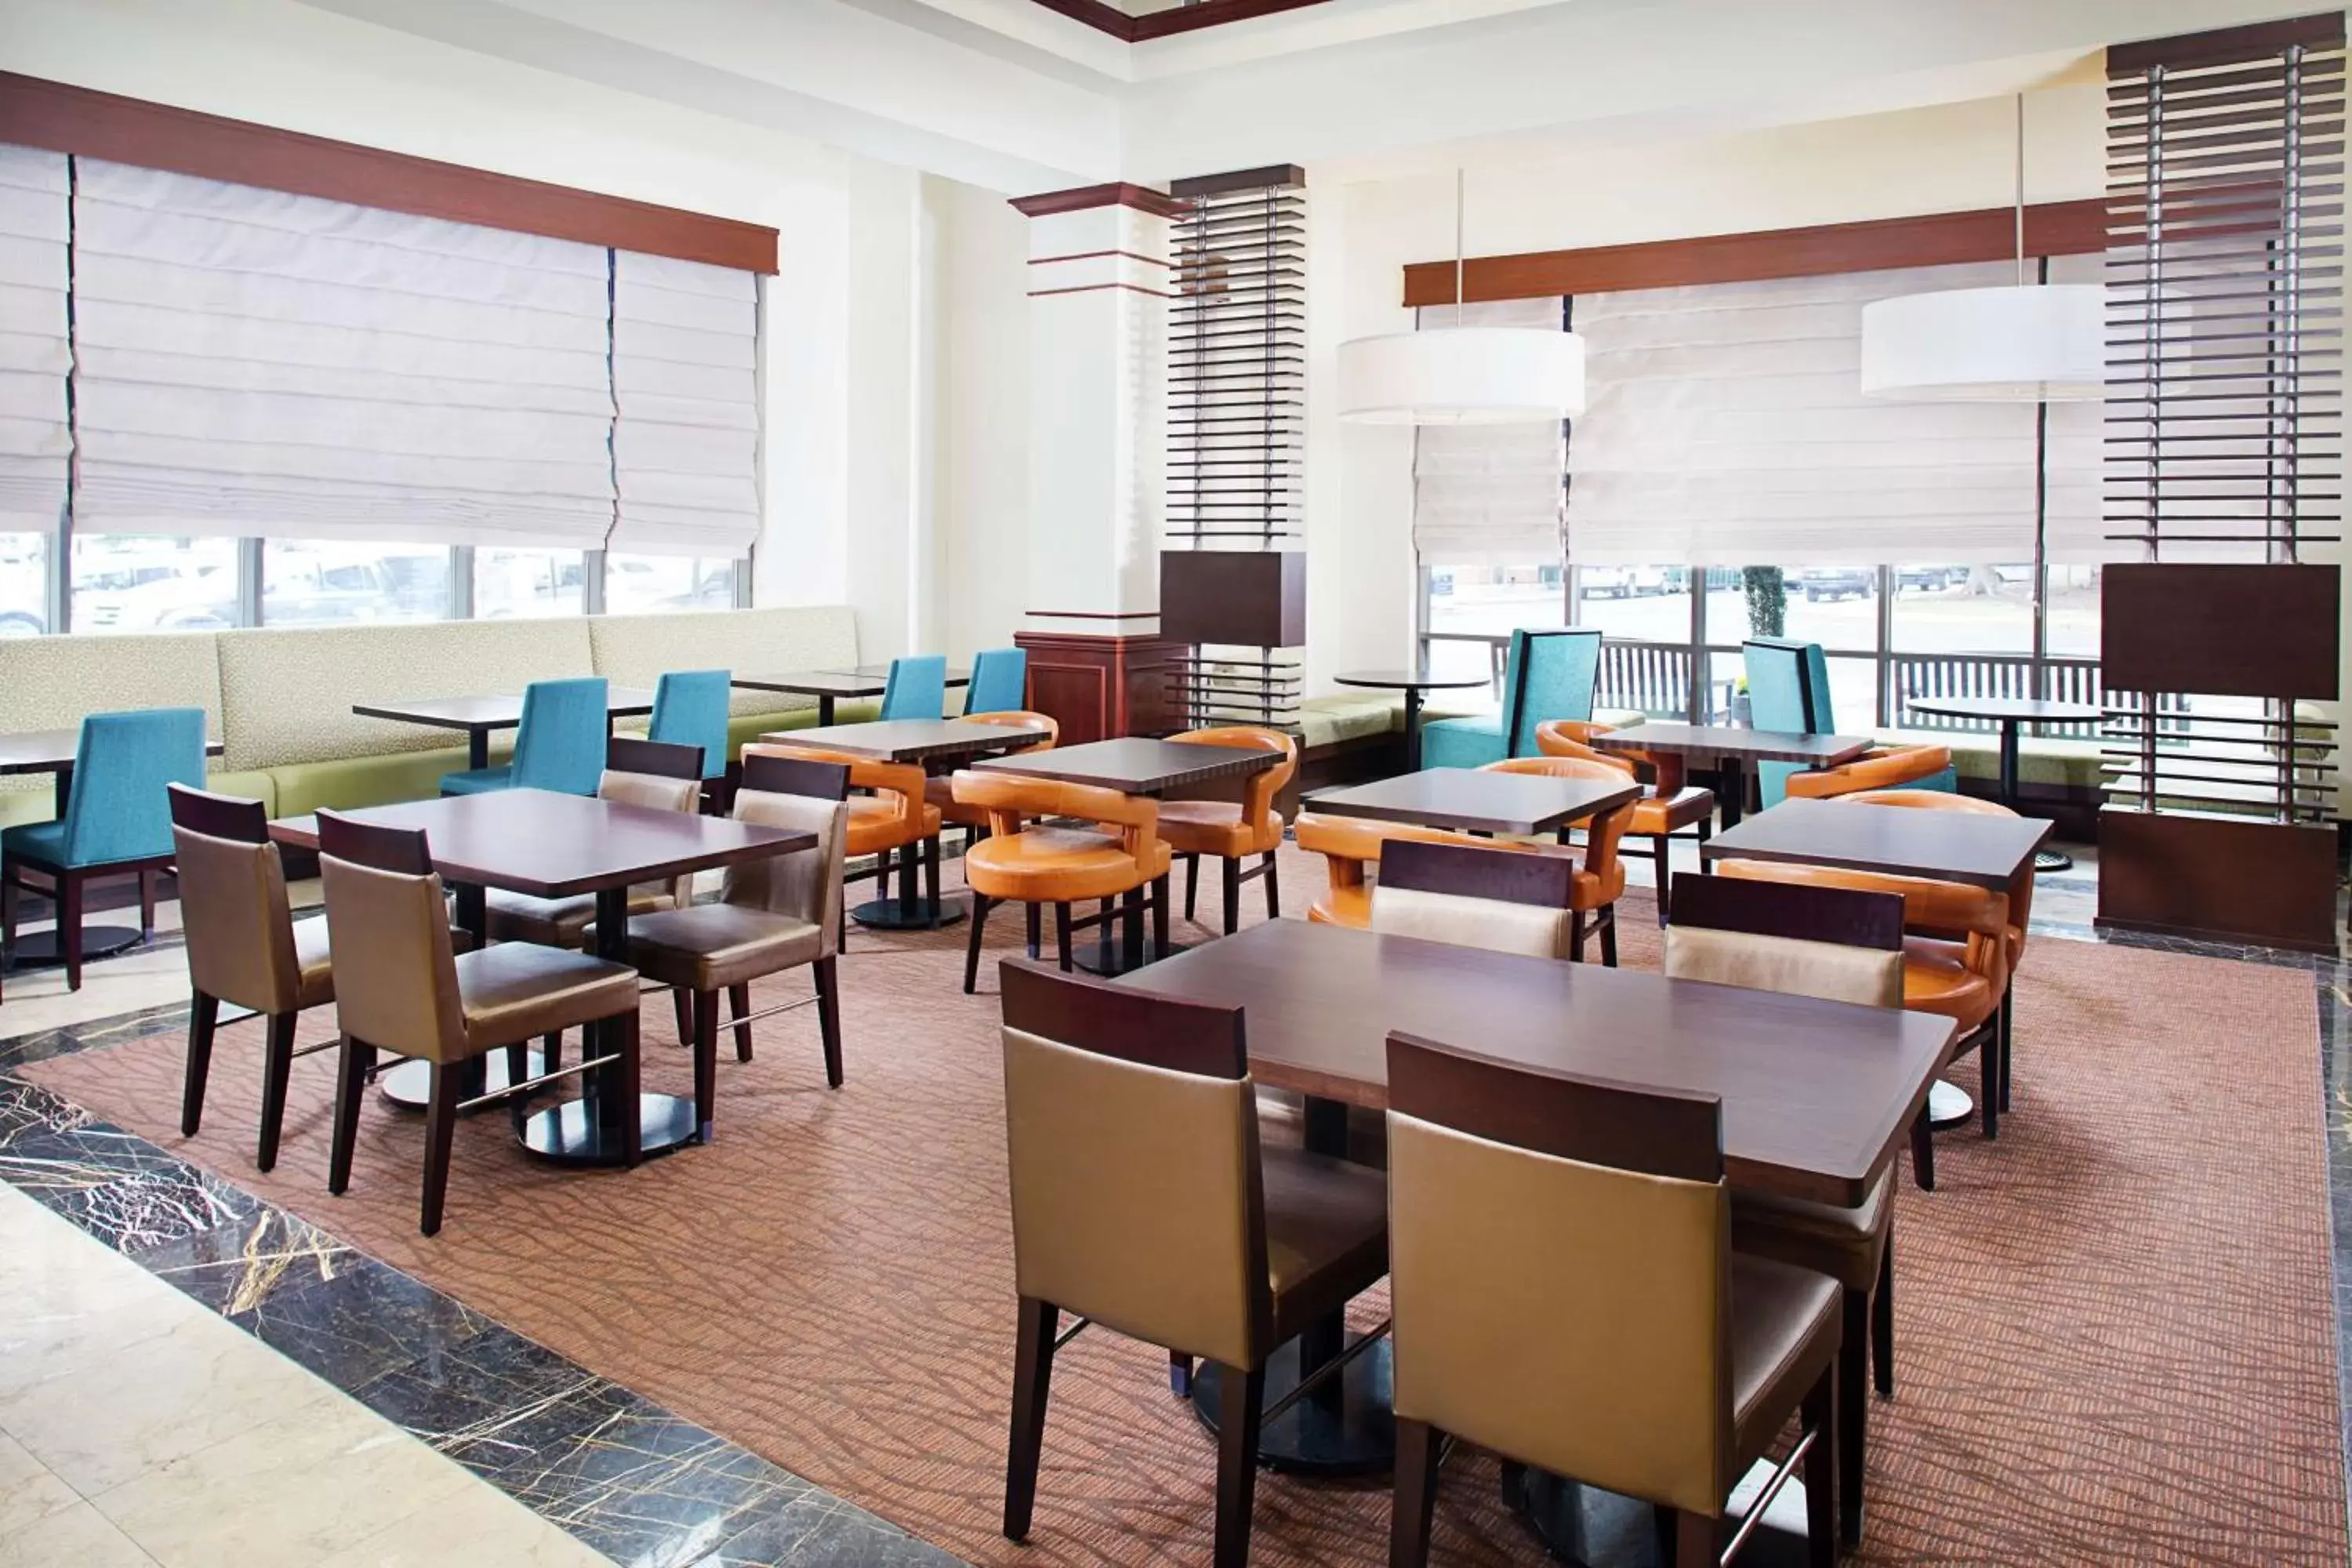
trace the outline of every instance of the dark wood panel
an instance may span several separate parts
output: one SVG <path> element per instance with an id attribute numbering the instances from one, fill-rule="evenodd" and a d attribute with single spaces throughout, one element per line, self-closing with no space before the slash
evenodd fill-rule
<path id="1" fill-rule="evenodd" d="M 1170 704 L 1170 662 L 1184 647 L 1157 635 L 1024 631 L 1014 634 L 1014 645 L 1029 651 L 1032 708 L 1054 717 L 1061 726 L 1061 743 L 1066 746 L 1095 740 L 1163 732 L 1180 726 Z"/>
<path id="2" fill-rule="evenodd" d="M 2344 11 L 2336 10 L 2277 21 L 2214 29 L 2199 33 L 2109 45 L 2105 61 L 2110 78 L 2158 67 L 2211 66 L 2275 55 L 2293 46 L 2321 47 L 2342 46 L 2346 37 Z"/>
<path id="3" fill-rule="evenodd" d="M 1275 187 L 1294 188 L 1306 185 L 1306 173 L 1300 166 L 1282 164 L 1171 181 L 1171 194 L 1182 199 Z"/>
<path id="4" fill-rule="evenodd" d="M 1025 216 L 1034 217 L 1123 205 L 1171 219 L 1189 211 L 1187 205 L 1165 194 L 1129 183 L 1110 183 L 1013 198 L 1009 203 Z"/>
<path id="5" fill-rule="evenodd" d="M 1675 872 L 1672 880 L 1671 919 L 1674 925 L 1827 942 L 1893 952 L 1904 947 L 1904 903 L 1896 894 Z M 1384 860 L 1381 879 L 1388 880 Z"/>
<path id="6" fill-rule="evenodd" d="M 2136 563 L 2112 563 L 2102 574 L 2101 678 L 2112 690 L 2334 700 L 2339 675 L 2339 568 L 2334 565 Z"/>
<path id="7" fill-rule="evenodd" d="M 2113 806 L 2101 813 L 2098 924 L 2333 953 L 2336 947 L 2336 830 L 2332 826 L 2288 824 L 2183 813 L 2156 814 Z"/>
<path id="8" fill-rule="evenodd" d="M 1522 1064 L 1497 1061 L 1460 1047 L 1395 1032 L 1388 1039 L 1390 1105 L 1398 1113 L 1538 1153 L 1679 1180 L 1715 1183 L 1724 1178 L 1720 1101 L 1716 1096 L 1648 1090 Z"/>
<path id="9" fill-rule="evenodd" d="M 1734 282 L 2002 259 L 2014 255 L 2014 214 L 2007 207 L 1897 218 L 1473 258 L 1464 266 L 1463 293 L 1469 302 Z M 2105 202 L 2090 200 L 2030 205 L 2026 216 L 2026 244 L 2030 255 L 2094 254 L 2105 248 Z M 1407 307 L 1443 304 L 1454 300 L 1454 262 L 1448 260 L 1407 265 L 1403 302 Z"/>
<path id="10" fill-rule="evenodd" d="M 1574 859 L 1565 855 L 1530 854 L 1517 849 L 1397 839 L 1383 847 L 1379 885 L 1385 888 L 1498 900 L 1555 910 L 1570 908 L 1578 868 Z"/>
<path id="11" fill-rule="evenodd" d="M 1295 648 L 1306 644 L 1307 559 L 1303 552 L 1203 550 L 1163 551 L 1160 557 L 1160 635 L 1179 642 Z"/>
<path id="12" fill-rule="evenodd" d="M 0 142 L 8 142 L 383 209 L 772 274 L 777 273 L 777 232 L 773 228 L 551 184 L 220 117 L 21 75 L 0 72 Z"/>

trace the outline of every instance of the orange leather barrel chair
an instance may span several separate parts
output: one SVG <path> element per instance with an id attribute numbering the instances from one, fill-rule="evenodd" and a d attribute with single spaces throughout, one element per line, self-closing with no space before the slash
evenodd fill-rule
<path id="1" fill-rule="evenodd" d="M 1223 869 L 1223 931 L 1230 935 L 1238 929 L 1241 884 L 1247 879 L 1264 879 L 1269 919 L 1279 917 L 1276 853 L 1286 826 L 1274 805 L 1280 792 L 1296 773 L 1298 756 L 1297 740 L 1284 731 L 1247 725 L 1195 730 L 1168 737 L 1171 742 L 1280 752 L 1284 761 L 1249 777 L 1242 803 L 1194 800 L 1168 801 L 1160 804 L 1158 833 L 1174 855 L 1183 858 L 1187 870 L 1184 912 L 1187 921 L 1195 917 L 1199 858 L 1204 854 L 1220 859 Z M 1261 858 L 1258 865 L 1244 872 L 1241 862 L 1252 854 Z"/>
<path id="2" fill-rule="evenodd" d="M 1717 800 L 1710 789 L 1685 784 L 1684 758 L 1678 754 L 1601 752 L 1589 743 L 1592 735 L 1608 731 L 1613 727 L 1584 721 L 1549 721 L 1537 728 L 1537 743 L 1540 756 L 1576 758 L 1601 763 L 1638 777 L 1641 764 L 1653 769 L 1650 790 L 1636 803 L 1626 836 L 1650 839 L 1656 882 L 1657 921 L 1662 927 L 1668 923 L 1671 876 L 1668 854 L 1670 836 L 1686 826 L 1695 827 L 1696 843 L 1704 847 L 1711 833 Z M 1700 871 L 1707 869 L 1702 852 Z"/>
<path id="3" fill-rule="evenodd" d="M 1999 1016 L 2000 1084 L 1999 1110 L 2010 1110 L 2013 1049 L 2013 981 L 2027 944 L 2036 872 L 2032 858 L 2028 857 L 2021 870 L 2009 887 L 2010 939 L 2008 959 L 2011 988 L 2001 1002 Z M 1885 790 L 1866 792 L 1843 797 L 1847 802 L 1905 808 L 1947 810 L 1985 816 L 2014 816 L 2018 814 L 2000 803 L 1941 790 Z"/>
<path id="4" fill-rule="evenodd" d="M 848 769 L 850 789 L 871 792 L 848 796 L 849 817 L 845 854 L 847 858 L 875 857 L 871 870 L 845 873 L 837 941 L 846 942 L 847 885 L 870 879 L 876 881 L 879 896 L 888 897 L 890 879 L 896 854 L 920 855 L 929 905 L 938 908 L 940 878 L 939 837 L 942 826 L 942 810 L 926 801 L 926 772 L 918 764 L 891 763 L 819 747 L 776 742 L 744 747 L 744 756 L 774 756 L 842 765 Z"/>
<path id="5" fill-rule="evenodd" d="M 940 811 L 943 823 L 967 828 L 966 849 L 987 833 L 986 811 L 954 802 L 950 776 L 942 774 L 927 777 L 925 784 L 925 802 Z M 971 722 L 1013 724 L 1046 731 L 1045 740 L 1005 752 L 1011 756 L 1051 750 L 1058 743 L 1059 722 L 1050 715 L 1026 710 L 962 714 L 961 719 Z"/>
<path id="6" fill-rule="evenodd" d="M 1618 854 L 1619 845 L 1632 820 L 1638 802 L 1631 802 L 1587 819 L 1584 863 L 1576 874 L 1570 892 L 1570 908 L 1577 915 L 1572 941 L 1572 958 L 1580 962 L 1586 935 L 1598 933 L 1603 965 L 1613 967 L 1617 964 L 1615 906 L 1625 887 L 1625 871 Z M 1483 771 L 1615 781 L 1624 778 L 1625 771 L 1612 763 L 1571 757 L 1539 756 L 1507 759 L 1484 765 Z"/>
<path id="7" fill-rule="evenodd" d="M 1128 951 L 1134 957 L 1140 945 L 1140 891 L 1150 888 L 1155 943 L 1165 951 L 1170 847 L 1157 836 L 1159 803 L 1101 787 L 965 770 L 952 775 L 954 801 L 986 812 L 990 835 L 966 853 L 962 868 L 972 898 L 964 991 L 974 993 L 985 918 L 995 902 L 1019 902 L 1027 906 L 1029 947 L 1034 957 L 1039 941 L 1039 910 L 1050 904 L 1055 910 L 1057 959 L 1065 972 L 1071 968 L 1071 932 L 1114 918 L 1108 910 L 1073 921 L 1073 903 L 1127 898 Z M 1024 825 L 1024 818 L 1066 818 L 1094 824 L 1095 828 Z"/>
<path id="8" fill-rule="evenodd" d="M 1400 840 L 1456 844 L 1482 847 L 1534 851 L 1538 846 L 1479 837 L 1454 830 L 1370 819 L 1317 816 L 1303 812 L 1292 824 L 1292 836 L 1301 849 L 1325 856 L 1328 877 L 1328 890 L 1307 908 L 1308 921 L 1370 930 L 1372 891 L 1366 868 L 1379 865 L 1385 843 Z"/>
<path id="9" fill-rule="evenodd" d="M 1938 744 L 1875 749 L 1838 767 L 1794 773 L 1785 782 L 1786 794 L 1792 798 L 1823 799 L 1848 796 L 1861 792 L 1889 790 L 1944 773 L 1952 765 L 1948 748 Z"/>
<path id="10" fill-rule="evenodd" d="M 1898 894 L 1905 900 L 1905 1008 L 1951 1016 L 1959 1028 L 1953 1057 L 1979 1050 L 1983 1077 L 1982 1108 L 1988 1138 L 1998 1136 L 1999 1052 L 1995 1022 L 2006 988 L 2009 972 L 2009 900 L 2006 894 L 1962 883 L 1831 868 L 1729 858 L 1717 862 L 1717 875 Z M 1915 1138 L 1915 1163 L 1922 1188 L 1933 1185 L 1931 1144 L 1922 1136 Z"/>

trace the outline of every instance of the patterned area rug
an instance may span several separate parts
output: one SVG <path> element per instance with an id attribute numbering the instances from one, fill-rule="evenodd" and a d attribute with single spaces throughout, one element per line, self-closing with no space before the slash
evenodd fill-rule
<path id="1" fill-rule="evenodd" d="M 844 963 L 847 1085 L 824 1089 L 812 1007 L 759 1025 L 756 1061 L 722 1060 L 717 1141 L 621 1174 L 552 1171 L 525 1160 L 496 1114 L 461 1125 L 446 1230 L 430 1241 L 415 1230 L 421 1126 L 372 1100 L 350 1195 L 324 1194 L 331 1055 L 299 1061 L 278 1169 L 264 1177 L 251 1164 L 259 1076 L 256 1025 L 223 1031 L 203 1133 L 178 1135 L 182 1044 L 163 1036 L 37 1065 L 26 1076 L 282 1205 L 553 1348 L 974 1563 L 1193 1563 L 1208 1556 L 1213 1441 L 1168 1393 L 1162 1353 L 1097 1331 L 1075 1341 L 1058 1363 L 1035 1530 L 1026 1549 L 997 1535 L 1013 1322 L 993 974 L 961 994 L 961 928 L 908 936 L 854 932 Z M 1898 1398 L 1873 1411 L 1866 1561 L 2345 1563 L 2347 1551 L 2313 982 L 2298 971 L 2045 939 L 2033 944 L 2019 984 L 2016 1107 L 1996 1145 L 1968 1131 L 1941 1140 L 1938 1192 L 1900 1191 L 1895 1283 Z M 1384 1562 L 1389 1488 L 1266 1478 L 1258 1493 L 1255 1560 L 1265 1564 Z M 1493 1460 L 1464 1452 L 1448 1464 L 1439 1510 L 1441 1562 L 1538 1563 L 1541 1552 L 1500 1503 Z M 661 997 L 646 1010 L 649 1087 L 685 1089 L 690 1076 Z M 1627 899 L 1623 962 L 1655 966 L 1652 904 Z M 1286 850 L 1284 890 L 1297 907 L 1321 880 L 1320 861 Z M 758 988 L 761 1004 L 807 994 L 797 975 Z M 1020 921 L 999 917 L 990 951 L 1009 951 Z"/>

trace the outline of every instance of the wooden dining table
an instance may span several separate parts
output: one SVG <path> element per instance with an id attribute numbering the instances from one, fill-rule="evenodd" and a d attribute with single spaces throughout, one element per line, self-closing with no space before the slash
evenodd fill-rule
<path id="1" fill-rule="evenodd" d="M 1302 808 L 1322 814 L 1398 822 L 1469 832 L 1528 836 L 1564 831 L 1570 824 L 1630 803 L 1643 795 L 1643 787 L 1629 776 L 1612 781 L 1462 768 L 1433 768 L 1359 785 L 1321 792 L 1301 799 Z"/>
<path id="2" fill-rule="evenodd" d="M 815 835 L 692 813 L 666 811 L 541 790 L 519 788 L 357 809 L 345 815 L 369 824 L 425 831 L 435 868 L 457 891 L 457 923 L 482 941 L 486 932 L 486 889 L 498 888 L 545 900 L 595 895 L 593 953 L 610 962 L 627 963 L 629 890 L 635 886 L 814 847 Z M 621 1110 L 611 1068 L 585 1073 L 583 1096 L 524 1117 L 517 1131 L 526 1150 L 561 1163 L 605 1164 L 622 1161 Z M 639 1099 L 640 1146 L 648 1154 L 676 1147 L 699 1134 L 691 1100 L 647 1091 Z M 506 1088 L 505 1051 L 493 1051 L 461 1067 L 460 1094 L 468 1099 Z M 319 838 L 314 816 L 272 821 L 271 837 L 283 846 L 316 851 Z M 405 1064 L 385 1072 L 380 1080 L 388 1099 L 422 1109 L 423 1085 L 401 1080 L 415 1068 Z M 591 1056 L 608 1050 L 604 1025 L 590 1026 Z"/>
<path id="3" fill-rule="evenodd" d="M 1875 743 L 1870 737 L 1759 731 L 1738 726 L 1649 721 L 1628 727 L 1595 732 L 1586 741 L 1592 748 L 1612 752 L 1641 752 L 1659 760 L 1658 792 L 1669 795 L 1681 785 L 1681 774 L 1688 770 L 1713 771 L 1718 775 L 1717 807 L 1726 830 L 1739 823 L 1746 806 L 1748 772 L 1759 762 L 1786 762 L 1814 768 L 1837 767 L 1860 756 Z"/>
<path id="4" fill-rule="evenodd" d="M 463 731 L 467 737 L 468 770 L 479 770 L 489 766 L 489 738 L 493 732 L 520 727 L 525 697 L 519 692 L 483 696 L 387 700 L 352 705 L 354 715 Z M 655 692 L 611 685 L 607 689 L 607 719 L 649 715 L 654 709 Z"/>
<path id="5" fill-rule="evenodd" d="M 1639 1086 L 1712 1095 L 1721 1100 L 1727 1176 L 1733 1187 L 1845 1206 L 1858 1206 L 1900 1152 L 1954 1037 L 1952 1021 L 1942 1017 L 1510 954 L 1298 921 L 1276 920 L 1133 973 L 1118 984 L 1173 999 L 1243 1007 L 1252 1079 L 1305 1096 L 1304 1131 L 1308 1149 L 1345 1156 L 1348 1107 L 1386 1108 L 1386 1037 L 1400 1030 L 1515 1062 Z M 1345 1371 L 1265 1428 L 1262 1445 L 1272 1462 L 1310 1471 L 1364 1473 L 1391 1463 L 1385 1346 L 1359 1354 Z M 1345 1348 L 1344 1325 L 1336 1319 L 1311 1328 L 1268 1368 L 1268 1404 Z M 1215 1392 L 1196 1377 L 1193 1399 L 1206 1419 L 1215 1409 Z"/>
<path id="6" fill-rule="evenodd" d="M 887 691 L 888 666 L 857 666 L 840 669 L 789 671 L 771 674 L 756 672 L 730 674 L 732 687 L 816 698 L 819 725 L 834 724 L 838 700 L 857 699 L 881 696 Z M 963 669 L 947 670 L 944 684 L 949 688 L 968 686 L 971 673 Z"/>

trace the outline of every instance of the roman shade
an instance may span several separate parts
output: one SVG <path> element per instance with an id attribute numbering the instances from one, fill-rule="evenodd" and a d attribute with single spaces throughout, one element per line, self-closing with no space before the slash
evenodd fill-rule
<path id="1" fill-rule="evenodd" d="M 1588 344 L 1591 397 L 1568 442 L 1567 552 L 1576 563 L 1790 564 L 2025 561 L 2033 558 L 2037 475 L 2036 405 L 1864 401 L 1858 387 L 1861 307 L 1881 298 L 2013 281 L 2012 263 L 1979 263 L 1578 296 L 1574 324 Z"/>
<path id="2" fill-rule="evenodd" d="M 55 531 L 66 500 L 70 438 L 68 426 L 67 384 L 71 365 L 68 311 L 68 169 L 62 154 L 13 146 L 0 146 L 0 531 Z"/>
<path id="3" fill-rule="evenodd" d="M 759 533 L 758 281 L 751 272 L 625 251 L 614 251 L 612 380 L 616 405 L 613 453 L 619 507 L 607 548 L 619 552 L 737 558 L 748 555 Z"/>
<path id="4" fill-rule="evenodd" d="M 1556 420 L 1497 424 L 1423 425 L 1415 429 L 1413 539 L 1422 563 L 1430 565 L 1551 563 L 1562 560 L 1563 425 Z M 1562 300 L 1548 297 L 1467 304 L 1460 308 L 1461 326 L 1562 329 Z M 1441 332 L 1455 326 L 1454 306 L 1423 308 L 1418 330 Z"/>
<path id="5" fill-rule="evenodd" d="M 82 158 L 76 161 L 74 218 L 76 527 L 108 531 L 599 548 L 614 525 L 613 397 L 607 364 L 611 253 L 600 247 Z"/>

